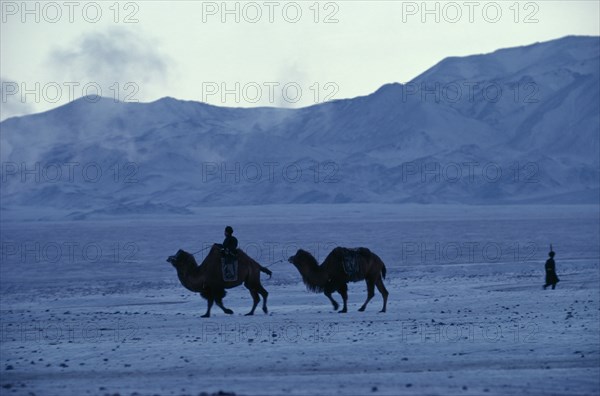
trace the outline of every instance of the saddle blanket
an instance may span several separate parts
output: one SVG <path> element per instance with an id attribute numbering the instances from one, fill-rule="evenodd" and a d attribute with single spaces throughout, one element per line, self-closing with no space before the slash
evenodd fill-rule
<path id="1" fill-rule="evenodd" d="M 358 249 L 346 249 L 344 252 L 343 264 L 343 268 L 346 274 L 351 278 L 353 278 L 359 275 L 359 268 L 358 253 Z"/>
<path id="2" fill-rule="evenodd" d="M 221 259 L 223 279 L 225 281 L 237 281 L 238 277 L 238 261 L 236 258 L 222 257 Z"/>

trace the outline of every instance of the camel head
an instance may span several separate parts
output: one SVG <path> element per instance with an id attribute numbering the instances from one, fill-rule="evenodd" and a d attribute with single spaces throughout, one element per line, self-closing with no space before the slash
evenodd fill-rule
<path id="1" fill-rule="evenodd" d="M 288 258 L 288 262 L 292 264 L 296 264 L 295 263 L 297 256 L 298 252 L 295 254 L 297 255 L 293 255 Z"/>
<path id="2" fill-rule="evenodd" d="M 296 266 L 300 264 L 308 261 L 312 262 L 316 262 L 316 261 L 312 255 L 308 252 L 302 249 L 299 249 L 296 253 L 295 255 L 291 256 L 288 258 L 288 262 L 295 265 Z"/>
<path id="3" fill-rule="evenodd" d="M 194 257 L 190 254 L 180 249 L 175 255 L 168 257 L 166 261 L 172 264 L 175 268 L 179 268 L 184 267 L 191 264 L 197 265 Z"/>

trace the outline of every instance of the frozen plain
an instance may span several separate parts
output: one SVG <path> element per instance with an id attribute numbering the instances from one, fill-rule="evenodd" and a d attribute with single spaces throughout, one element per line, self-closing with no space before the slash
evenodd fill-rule
<path id="1" fill-rule="evenodd" d="M 196 209 L 195 215 L 56 222 L 23 222 L 2 220 L 0 379 L 0 395 L 195 395 L 222 391 L 243 395 L 397 395 L 402 394 L 485 395 L 598 394 L 600 390 L 600 341 L 599 206 L 505 206 L 349 205 L 294 205 Z M 214 307 L 211 319 L 201 319 L 206 301 L 182 288 L 166 258 L 180 248 L 192 252 L 222 239 L 222 229 L 227 223 L 234 226 L 242 248 L 265 266 L 286 257 L 302 246 L 321 261 L 334 246 L 367 246 L 382 257 L 389 271 L 385 282 L 390 294 L 387 314 L 379 313 L 382 301 L 378 293 L 364 313 L 356 312 L 366 295 L 364 283 L 349 284 L 349 314 L 336 314 L 324 296 L 307 292 L 294 268 L 285 261 L 272 265 L 273 278 L 261 277 L 269 293 L 269 315 L 242 316 L 250 309 L 251 298 L 245 288 L 231 289 L 223 302 L 236 313 L 230 317 Z M 542 290 L 544 264 L 550 241 L 554 246 L 560 282 L 555 290 Z"/>

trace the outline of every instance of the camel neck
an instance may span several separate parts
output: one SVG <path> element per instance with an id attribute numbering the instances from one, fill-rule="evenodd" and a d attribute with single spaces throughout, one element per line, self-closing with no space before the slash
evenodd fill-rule
<path id="1" fill-rule="evenodd" d="M 180 281 L 183 286 L 189 290 L 195 291 L 197 284 L 199 280 L 198 277 L 199 273 L 192 276 L 193 270 L 198 267 L 187 266 L 184 268 L 177 268 L 177 274 Z"/>
<path id="2" fill-rule="evenodd" d="M 321 288 L 328 282 L 328 278 L 320 265 L 306 262 L 298 266 L 298 269 L 301 274 L 303 278 L 304 283 L 312 287 L 317 287 Z"/>

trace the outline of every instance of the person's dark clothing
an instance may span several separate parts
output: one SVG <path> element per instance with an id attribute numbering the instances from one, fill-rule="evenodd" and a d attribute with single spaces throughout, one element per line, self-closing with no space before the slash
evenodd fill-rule
<path id="1" fill-rule="evenodd" d="M 229 235 L 225 237 L 225 238 L 222 245 L 223 245 L 223 251 L 225 255 L 234 256 L 237 254 L 237 250 L 238 242 L 237 238 L 231 235 Z"/>
<path id="2" fill-rule="evenodd" d="M 559 279 L 557 276 L 555 269 L 555 262 L 553 258 L 549 258 L 546 262 L 545 264 L 546 276 L 546 283 L 543 288 L 545 288 L 550 285 L 552 285 L 552 289 L 554 289 L 556 285 L 559 281 Z"/>

